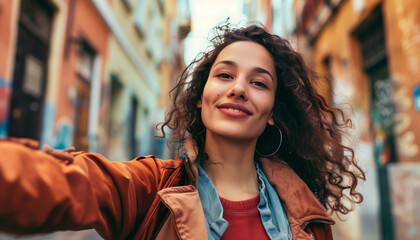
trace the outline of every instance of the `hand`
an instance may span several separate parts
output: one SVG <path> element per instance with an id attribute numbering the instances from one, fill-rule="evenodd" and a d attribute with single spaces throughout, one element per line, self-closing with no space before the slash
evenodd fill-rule
<path id="1" fill-rule="evenodd" d="M 53 156 L 57 158 L 66 162 L 66 164 L 70 164 L 73 163 L 74 159 L 74 156 L 69 153 L 76 151 L 74 147 L 70 147 L 64 150 L 56 150 L 51 148 L 47 145 L 45 144 L 43 147 L 43 152 L 44 152 Z"/>

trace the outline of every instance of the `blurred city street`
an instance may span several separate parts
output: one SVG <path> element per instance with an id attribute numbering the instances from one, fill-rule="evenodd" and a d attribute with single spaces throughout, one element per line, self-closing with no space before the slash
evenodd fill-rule
<path id="1" fill-rule="evenodd" d="M 126 161 L 142 155 L 152 154 L 164 159 L 173 158 L 177 152 L 167 146 L 168 137 L 154 138 L 161 133 L 155 127 L 165 119 L 165 111 L 170 103 L 169 92 L 175 85 L 177 78 L 199 53 L 207 49 L 212 27 L 226 23 L 243 27 L 250 21 L 260 22 L 270 31 L 288 40 L 318 74 L 317 89 L 330 104 L 343 109 L 353 122 L 353 129 L 343 141 L 354 149 L 356 157 L 366 174 L 366 181 L 361 183 L 357 189 L 364 195 L 364 202 L 347 215 L 334 217 L 337 223 L 333 226 L 334 240 L 420 240 L 420 123 L 420 84 L 420 0 L 0 0 L 0 137 L 19 137 L 32 138 L 57 149 L 64 149 L 74 145 L 77 149 L 100 153 L 112 161 Z M 0 233 L 0 239 L 67 239 L 90 240 L 101 239 L 94 230 L 87 230 L 79 232 L 60 232 L 44 235 L 19 237 Z"/>

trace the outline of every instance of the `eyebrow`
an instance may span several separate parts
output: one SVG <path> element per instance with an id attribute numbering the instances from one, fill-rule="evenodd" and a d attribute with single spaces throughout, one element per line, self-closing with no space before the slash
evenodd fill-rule
<path id="1" fill-rule="evenodd" d="M 256 66 L 253 70 L 253 72 L 260 73 L 264 73 L 270 76 L 273 82 L 274 82 L 274 78 L 271 73 L 267 70 L 263 68 L 257 67 Z M 217 66 L 219 64 L 224 64 L 235 67 L 239 67 L 238 66 L 235 62 L 228 60 L 223 60 L 218 62 L 213 66 Z"/>

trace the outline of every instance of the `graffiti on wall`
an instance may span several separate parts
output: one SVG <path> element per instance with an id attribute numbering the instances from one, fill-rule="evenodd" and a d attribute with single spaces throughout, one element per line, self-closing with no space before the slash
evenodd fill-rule
<path id="1" fill-rule="evenodd" d="M 10 101 L 11 91 L 11 84 L 0 77 L 0 137 L 5 137 L 7 134 L 7 126 Z"/>
<path id="2" fill-rule="evenodd" d="M 403 50 L 408 60 L 408 65 L 410 69 L 413 73 L 418 73 L 420 64 L 420 29 L 419 18 L 417 9 L 410 8 L 404 5 L 410 1 L 395 1 L 396 5 L 396 10 L 399 30 L 401 31 L 401 42 Z"/>
<path id="3" fill-rule="evenodd" d="M 387 79 L 383 80 L 379 80 L 375 81 L 374 86 L 374 93 L 375 97 L 373 100 L 373 108 L 376 110 L 380 120 L 380 124 L 382 128 L 385 128 L 392 125 L 393 119 L 392 119 L 394 108 L 393 110 L 392 95 L 392 82 Z"/>
<path id="4" fill-rule="evenodd" d="M 374 145 L 375 158 L 378 164 L 385 164 L 391 161 L 394 153 L 393 126 L 393 122 L 394 108 L 392 100 L 392 82 L 387 78 L 385 79 L 379 79 L 374 81 L 372 92 L 372 104 L 371 115 L 372 127 L 374 139 Z"/>
<path id="5" fill-rule="evenodd" d="M 58 126 L 56 134 L 55 148 L 58 149 L 65 149 L 71 146 L 72 146 L 73 138 L 73 129 L 74 127 L 70 119 L 66 117 L 63 117 L 58 120 Z"/>
<path id="6" fill-rule="evenodd" d="M 408 157 L 415 157 L 419 152 L 419 146 L 416 145 L 415 140 L 415 133 L 411 130 L 409 128 L 412 122 L 411 116 L 407 112 L 412 106 L 412 99 L 410 95 L 410 89 L 406 86 L 401 86 L 395 90 L 393 102 L 394 102 L 396 110 L 397 110 L 394 116 L 394 121 L 395 127 L 394 131 L 397 136 L 398 151 L 401 156 Z M 397 77 L 396 82 L 400 81 Z"/>
<path id="7" fill-rule="evenodd" d="M 419 74 L 420 56 L 420 29 L 419 18 L 417 9 L 407 6 L 408 1 L 395 1 L 395 8 L 398 20 L 398 27 L 401 34 L 401 47 L 407 59 L 407 65 L 412 74 Z M 394 101 L 397 112 L 394 117 L 395 125 L 395 132 L 398 136 L 397 142 L 399 154 L 406 157 L 415 157 L 419 152 L 419 147 L 416 143 L 415 138 L 415 133 L 411 130 L 408 129 L 412 123 L 411 117 L 407 112 L 413 107 L 412 104 L 411 90 L 403 84 L 398 84 L 402 86 L 396 88 L 394 97 Z M 405 79 L 404 75 L 396 73 L 394 77 L 396 84 L 401 83 Z"/>
<path id="8" fill-rule="evenodd" d="M 418 85 L 414 87 L 413 93 L 414 99 L 414 106 L 416 107 L 414 107 L 416 111 L 420 111 L 420 84 L 418 84 Z"/>
<path id="9" fill-rule="evenodd" d="M 402 75 L 396 74 L 393 80 L 391 81 L 387 79 L 383 80 L 377 80 L 374 84 L 374 92 L 372 116 L 372 122 L 375 140 L 375 145 L 376 159 L 383 164 L 389 162 L 391 152 L 390 145 L 388 141 L 391 134 L 395 134 L 397 146 L 398 155 L 405 157 L 415 157 L 419 152 L 419 147 L 416 143 L 416 135 L 410 127 L 412 123 L 412 119 L 409 113 L 413 103 L 409 87 L 401 84 Z"/>
<path id="10" fill-rule="evenodd" d="M 53 148 L 58 149 L 65 149 L 72 146 L 74 125 L 73 125 L 71 120 L 67 117 L 61 117 L 57 122 L 57 129 L 54 134 L 54 130 L 56 115 L 56 107 L 54 103 L 46 101 L 44 106 L 43 117 L 43 123 L 42 144 L 47 144 Z"/>

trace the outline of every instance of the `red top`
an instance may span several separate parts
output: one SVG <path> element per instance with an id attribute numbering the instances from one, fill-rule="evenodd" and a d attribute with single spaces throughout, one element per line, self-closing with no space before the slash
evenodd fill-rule
<path id="1" fill-rule="evenodd" d="M 237 239 L 246 240 L 252 240 L 256 239 L 263 240 L 270 240 L 265 230 L 261 220 L 259 212 L 257 207 L 260 199 L 259 195 L 255 197 L 248 200 L 240 201 L 232 201 L 219 197 L 223 208 L 223 218 L 228 221 L 229 225 L 227 229 L 221 238 L 221 240 Z"/>

